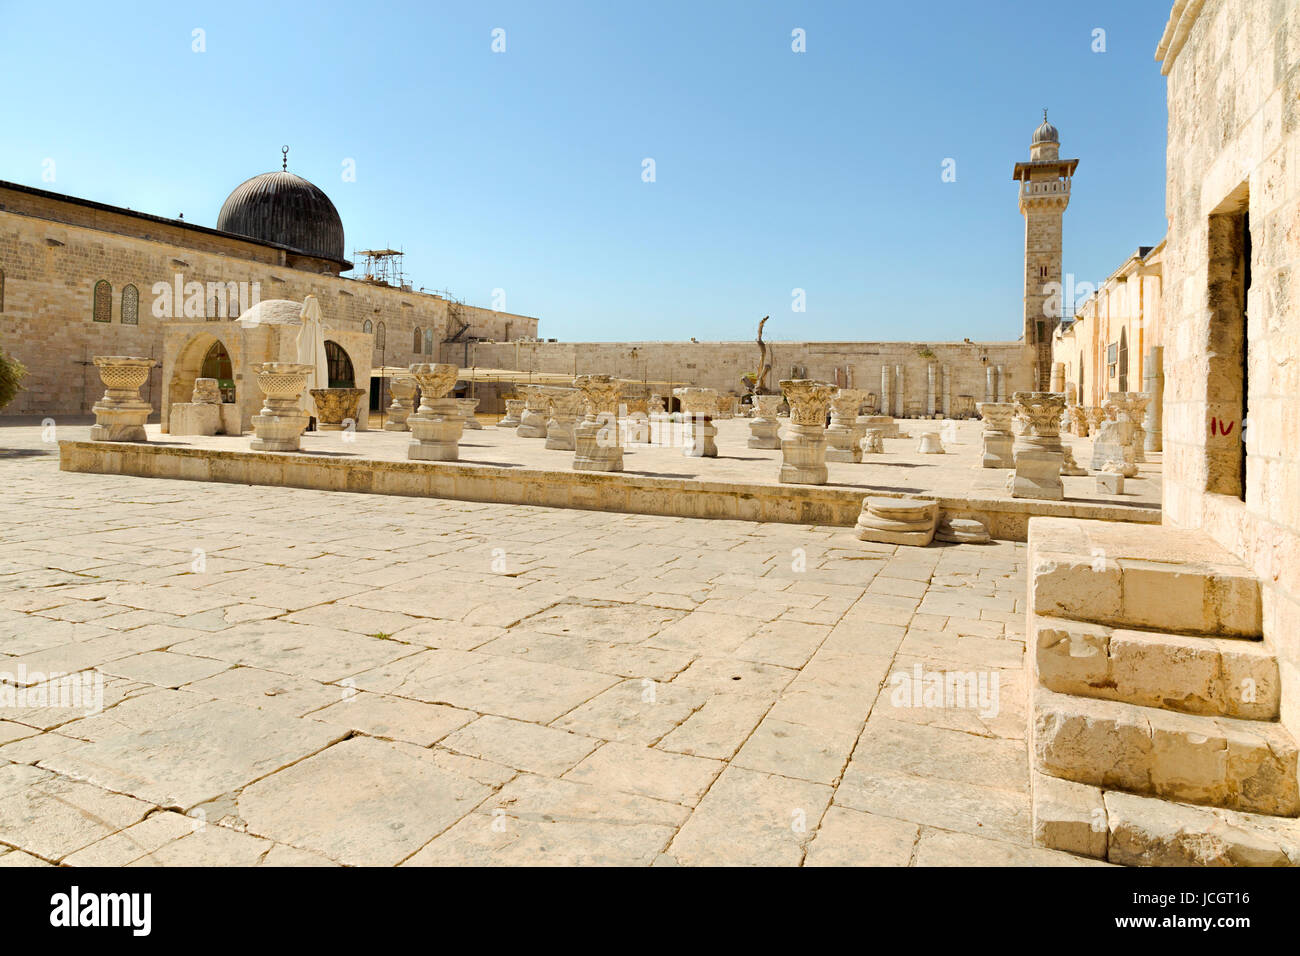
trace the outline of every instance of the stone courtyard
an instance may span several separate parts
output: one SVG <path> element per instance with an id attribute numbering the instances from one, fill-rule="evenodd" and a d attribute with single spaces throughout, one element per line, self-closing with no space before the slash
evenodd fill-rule
<path id="1" fill-rule="evenodd" d="M 1025 546 L 1009 542 L 905 548 L 859 542 L 844 528 L 688 519 L 57 472 L 57 450 L 32 426 L 0 429 L 0 459 L 9 489 L 0 573 L 0 626 L 8 637 L 2 668 L 29 686 L 57 672 L 102 671 L 103 709 L 10 708 L 0 724 L 0 863 L 8 865 L 346 864 L 923 865 L 1091 863 L 1032 845 L 1025 704 Z M 968 673 L 982 694 L 953 706 L 895 689 L 938 673 Z"/>

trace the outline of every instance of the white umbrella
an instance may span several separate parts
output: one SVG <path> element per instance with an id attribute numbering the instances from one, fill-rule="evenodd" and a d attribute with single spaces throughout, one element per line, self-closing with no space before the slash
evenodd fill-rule
<path id="1" fill-rule="evenodd" d="M 302 324 L 297 339 L 297 362 L 314 367 L 309 378 L 307 389 L 328 387 L 328 370 L 325 346 L 325 339 L 319 303 L 314 295 L 306 295 L 300 316 Z M 305 402 L 308 413 L 314 415 L 319 423 L 320 417 L 316 409 L 314 400 L 307 391 L 305 395 Z"/>

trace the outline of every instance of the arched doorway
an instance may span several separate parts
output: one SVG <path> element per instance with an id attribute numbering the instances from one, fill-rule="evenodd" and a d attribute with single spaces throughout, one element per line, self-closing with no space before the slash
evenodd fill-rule
<path id="1" fill-rule="evenodd" d="M 218 335 L 201 333 L 192 337 L 177 351 L 175 360 L 171 367 L 169 380 L 165 384 L 169 404 L 190 402 L 195 380 L 200 377 L 208 377 L 217 379 L 223 402 L 237 402 L 237 393 L 233 373 L 233 366 L 229 349 Z"/>
<path id="2" fill-rule="evenodd" d="M 209 347 L 200 364 L 199 377 L 216 379 L 223 403 L 233 403 L 235 399 L 235 387 L 231 359 L 224 345 L 219 341 L 215 341 Z"/>
<path id="3" fill-rule="evenodd" d="M 355 375 L 352 363 L 346 351 L 335 342 L 327 340 L 325 344 L 327 366 L 328 388 L 355 388 Z"/>

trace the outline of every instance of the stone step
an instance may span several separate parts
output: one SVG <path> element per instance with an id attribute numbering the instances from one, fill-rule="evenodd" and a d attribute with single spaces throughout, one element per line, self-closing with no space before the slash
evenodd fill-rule
<path id="1" fill-rule="evenodd" d="M 1035 845 L 1105 860 L 1114 864 L 1138 866 L 1300 866 L 1300 820 L 1174 802 L 1090 786 L 1036 773 L 1031 775 L 1033 837 Z"/>
<path id="2" fill-rule="evenodd" d="M 1262 642 L 1111 628 L 1091 623 L 1029 614 L 1029 646 L 1034 649 L 1033 661 L 1039 685 L 1058 693 L 1116 701 L 1190 714 L 1233 717 L 1246 720 L 1271 721 L 1279 717 L 1280 679 L 1276 656 Z"/>
<path id="3" fill-rule="evenodd" d="M 1034 516 L 1030 521 L 1030 612 L 1115 626 L 1184 634 L 1257 638 L 1262 634 L 1259 581 L 1250 570 L 1200 532 L 1162 526 L 1135 528 L 1118 523 Z"/>
<path id="4" fill-rule="evenodd" d="M 1066 780 L 1177 801 L 1280 816 L 1300 815 L 1300 787 L 1297 782 L 1297 745 L 1281 724 L 1224 717 L 1196 716 L 1121 702 L 1058 693 L 1041 686 L 1034 686 L 1029 721 L 1030 750 L 1035 769 Z"/>

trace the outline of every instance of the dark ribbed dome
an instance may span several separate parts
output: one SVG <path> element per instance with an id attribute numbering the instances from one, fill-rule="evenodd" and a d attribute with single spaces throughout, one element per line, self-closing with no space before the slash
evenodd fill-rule
<path id="1" fill-rule="evenodd" d="M 1041 143 L 1050 143 L 1059 144 L 1059 133 L 1056 127 L 1047 121 L 1045 114 L 1042 124 L 1035 131 L 1032 138 L 1031 145 L 1035 145 Z"/>
<path id="2" fill-rule="evenodd" d="M 221 208 L 216 226 L 218 230 L 288 247 L 299 252 L 344 264 L 344 232 L 337 210 L 326 194 L 309 181 L 285 171 L 263 173 L 246 181 L 231 193 Z"/>

